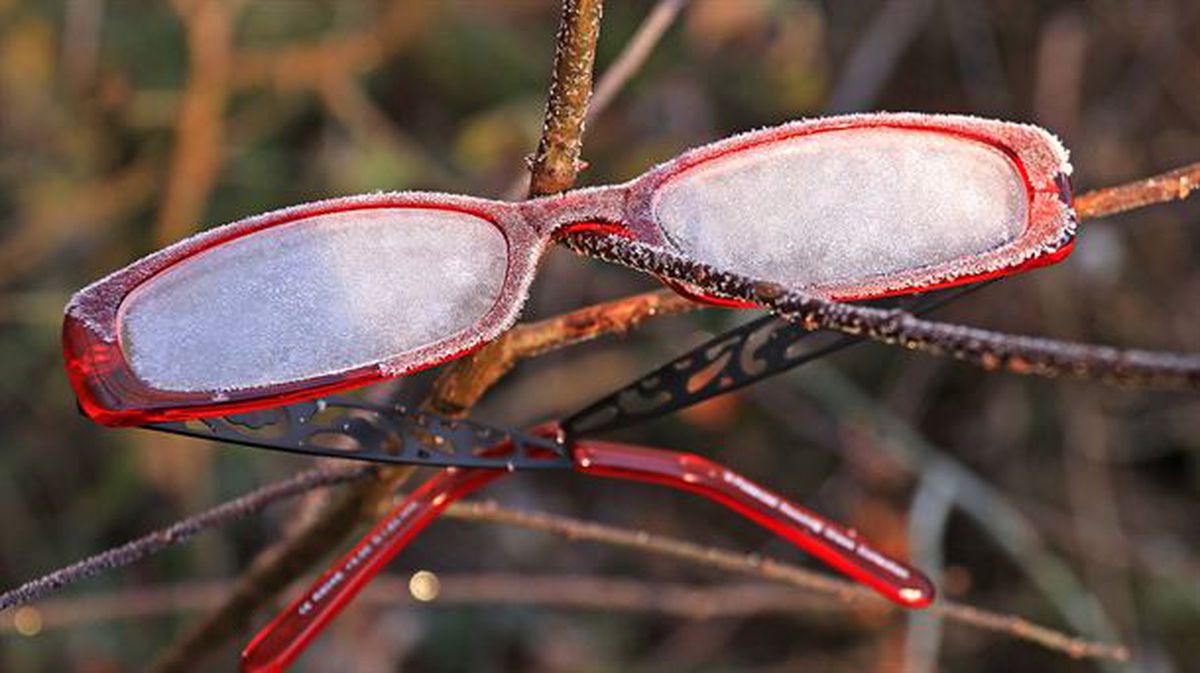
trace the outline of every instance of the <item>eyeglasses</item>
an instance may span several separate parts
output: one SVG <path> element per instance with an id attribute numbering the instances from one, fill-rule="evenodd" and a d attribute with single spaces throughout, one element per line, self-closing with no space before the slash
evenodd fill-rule
<path id="1" fill-rule="evenodd" d="M 214 229 L 150 255 L 79 292 L 67 307 L 63 345 L 71 380 L 85 414 L 104 424 L 127 425 L 238 413 L 317 397 L 428 367 L 462 355 L 496 338 L 514 322 L 526 297 L 538 259 L 553 236 L 619 233 L 605 245 L 627 248 L 618 260 L 637 267 L 642 248 L 662 250 L 707 266 L 837 299 L 875 298 L 976 281 L 1058 261 L 1071 251 L 1074 229 L 1065 149 L 1050 134 L 1036 127 L 965 117 L 910 114 L 876 114 L 825 118 L 746 133 L 686 153 L 625 184 L 589 189 L 518 203 L 430 193 L 386 193 L 334 199 L 276 211 Z M 698 277 L 669 277 L 665 282 L 687 296 L 725 305 L 741 305 Z"/>
<path id="2" fill-rule="evenodd" d="M 581 441 L 571 446 L 570 469 L 598 476 L 652 483 L 700 494 L 725 506 L 790 541 L 835 568 L 904 607 L 919 608 L 928 605 L 935 595 L 932 583 L 918 571 L 880 551 L 852 531 L 839 526 L 720 465 L 698 456 L 607 442 Z M 449 468 L 423 484 L 385 517 L 352 549 L 319 578 L 255 637 L 242 654 L 242 671 L 251 672 L 279 671 L 289 664 L 383 567 L 450 504 L 505 474 L 505 469 Z M 549 452 L 562 445 L 554 440 L 560 429 L 550 425 L 518 440 L 525 450 L 538 446 Z M 502 447 L 491 447 L 487 453 L 502 459 L 506 453 Z"/>

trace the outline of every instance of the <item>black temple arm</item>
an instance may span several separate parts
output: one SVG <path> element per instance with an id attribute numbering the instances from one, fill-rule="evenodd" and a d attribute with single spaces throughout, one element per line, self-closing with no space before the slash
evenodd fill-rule
<path id="1" fill-rule="evenodd" d="M 329 398 L 223 417 L 146 425 L 149 429 L 260 448 L 314 456 L 344 458 L 380 463 L 511 469 L 571 468 L 570 457 L 562 444 L 555 440 L 491 427 L 471 421 L 447 419 L 434 414 L 398 406 L 376 405 L 346 398 Z"/>
<path id="2" fill-rule="evenodd" d="M 572 437 L 625 427 L 670 413 L 792 369 L 860 342 L 863 338 L 826 332 L 812 332 L 799 325 L 768 315 L 726 332 L 714 338 L 566 418 L 561 423 L 564 435 Z M 927 313 L 984 286 L 992 281 L 945 290 L 924 295 L 889 301 L 917 314 Z"/>

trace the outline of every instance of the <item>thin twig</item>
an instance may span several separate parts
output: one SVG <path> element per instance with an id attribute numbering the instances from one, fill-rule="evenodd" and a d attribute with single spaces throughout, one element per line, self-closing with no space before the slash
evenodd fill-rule
<path id="1" fill-rule="evenodd" d="M 204 530 L 240 519 L 259 512 L 270 505 L 315 489 L 355 480 L 372 471 L 370 465 L 314 469 L 257 489 L 238 498 L 112 549 L 90 557 L 31 581 L 0 595 L 0 611 L 28 603 L 70 584 L 99 573 L 126 566 L 186 540 Z"/>
<path id="2" fill-rule="evenodd" d="M 777 585 L 758 582 L 721 583 L 712 586 L 579 575 L 540 575 L 497 573 L 436 574 L 436 594 L 423 596 L 422 600 L 437 605 L 495 603 L 615 611 L 658 612 L 678 617 L 697 619 L 740 617 L 773 612 L 822 612 L 845 611 L 848 605 L 798 591 L 781 591 Z M 0 635 L 35 631 L 19 626 L 20 621 L 36 624 L 37 633 L 117 620 L 139 619 L 213 608 L 229 593 L 232 583 L 225 581 L 131 588 L 100 594 L 89 594 L 48 600 L 26 610 L 24 618 L 14 615 L 0 621 Z M 355 605 L 396 608 L 414 601 L 408 580 L 382 574 L 371 581 L 356 598 Z"/>
<path id="3" fill-rule="evenodd" d="M 685 540 L 538 512 L 526 512 L 503 508 L 492 502 L 461 502 L 450 506 L 445 515 L 463 520 L 497 523 L 559 535 L 574 541 L 584 540 L 666 556 L 728 571 L 783 582 L 831 596 L 843 602 L 866 602 L 872 605 L 897 609 L 877 595 L 860 585 L 756 554 L 747 554 L 698 544 Z M 1068 635 L 1015 616 L 992 612 L 956 602 L 941 599 L 926 610 L 948 620 L 1010 635 L 1074 657 L 1126 661 L 1130 655 L 1124 646 L 1091 641 Z"/>
<path id="4" fill-rule="evenodd" d="M 632 38 L 628 42 L 618 57 L 604 72 L 597 83 L 585 118 L 586 122 L 591 122 L 600 116 L 608 107 L 615 98 L 617 94 L 642 67 L 667 30 L 674 22 L 679 13 L 689 0 L 660 0 L 643 21 Z"/>
<path id="5" fill-rule="evenodd" d="M 786 583 L 839 599 L 837 604 L 821 603 L 757 586 L 723 585 L 712 589 L 582 577 L 554 578 L 503 575 L 439 576 L 439 602 L 513 602 L 603 609 L 654 610 L 690 618 L 745 615 L 771 611 L 828 610 L 840 604 L 882 610 L 896 609 L 859 585 L 773 559 L 700 545 L 683 540 L 547 514 L 504 509 L 492 502 L 453 504 L 446 516 L 464 520 L 504 524 L 563 536 L 575 541 L 590 541 L 666 556 L 724 570 Z M 106 619 L 143 617 L 167 611 L 205 608 L 222 603 L 229 589 L 228 582 L 215 585 L 138 589 L 107 597 L 88 596 L 47 601 L 36 608 L 36 620 L 41 628 L 61 628 L 82 622 Z M 1124 647 L 1088 641 L 1018 618 L 942 599 L 928 611 L 955 622 L 1010 635 L 1074 656 L 1125 661 L 1129 654 Z M 408 594 L 407 585 L 381 576 L 369 586 L 363 599 L 390 603 Z M 0 625 L 0 632 L 16 630 L 12 619 Z"/>
<path id="6" fill-rule="evenodd" d="M 587 111 L 581 133 L 605 111 L 619 92 L 644 64 L 667 30 L 673 23 L 682 7 L 689 0 L 660 0 L 643 21 L 634 35 L 614 61 L 599 78 Z M 529 193 L 530 174 L 523 170 L 503 192 L 503 197 L 511 201 Z"/>
<path id="7" fill-rule="evenodd" d="M 232 60 L 233 24 L 237 11 L 226 6 L 224 0 L 175 0 L 174 5 L 183 22 L 189 59 L 187 81 L 181 98 L 175 133 L 175 145 L 156 226 L 155 239 L 159 245 L 165 245 L 191 233 L 198 222 L 219 173 L 224 136 L 224 110 L 229 94 L 229 77 Z"/>
<path id="8" fill-rule="evenodd" d="M 1147 178 L 1112 187 L 1090 191 L 1076 197 L 1072 203 L 1080 219 L 1094 219 L 1166 202 L 1185 199 L 1194 190 L 1200 187 L 1200 161 L 1189 165 Z"/>

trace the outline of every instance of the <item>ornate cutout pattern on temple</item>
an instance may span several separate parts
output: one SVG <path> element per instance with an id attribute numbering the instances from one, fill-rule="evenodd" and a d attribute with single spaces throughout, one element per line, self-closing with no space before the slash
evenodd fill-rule
<path id="1" fill-rule="evenodd" d="M 566 418 L 560 425 L 568 438 L 599 433 L 659 417 L 789 370 L 861 342 L 862 337 L 815 332 L 772 315 L 767 315 L 721 334 Z M 881 306 L 906 308 L 916 314 L 928 313 L 993 281 L 987 281 L 968 286 L 944 290 L 916 297 L 883 299 L 876 303 Z"/>
<path id="2" fill-rule="evenodd" d="M 571 460 L 563 445 L 552 439 L 503 430 L 468 420 L 455 420 L 397 405 L 381 405 L 345 398 L 335 397 L 216 418 L 149 424 L 147 428 L 194 437 L 311 456 L 344 458 L 381 463 L 511 469 L 571 468 Z M 494 448 L 510 444 L 513 449 L 498 456 Z"/>

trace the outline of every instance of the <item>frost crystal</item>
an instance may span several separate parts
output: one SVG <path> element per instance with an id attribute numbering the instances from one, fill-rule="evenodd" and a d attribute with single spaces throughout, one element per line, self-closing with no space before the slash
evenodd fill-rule
<path id="1" fill-rule="evenodd" d="M 1019 236 L 1027 223 L 1028 199 L 1025 183 L 1010 158 L 988 145 L 948 135 L 896 128 L 864 128 L 826 132 L 784 140 L 703 163 L 671 179 L 656 196 L 653 211 L 672 241 L 683 251 L 717 267 L 794 286 L 853 284 L 873 277 L 926 266 L 988 251 Z"/>
<path id="2" fill-rule="evenodd" d="M 456 334 L 480 319 L 497 300 L 505 277 L 507 253 L 504 237 L 490 222 L 462 212 L 419 208 L 377 208 L 322 215 L 267 229 L 217 246 L 168 269 L 135 290 L 121 309 L 122 347 L 137 377 L 160 389 L 178 391 L 219 391 L 282 383 L 366 366 Z"/>

